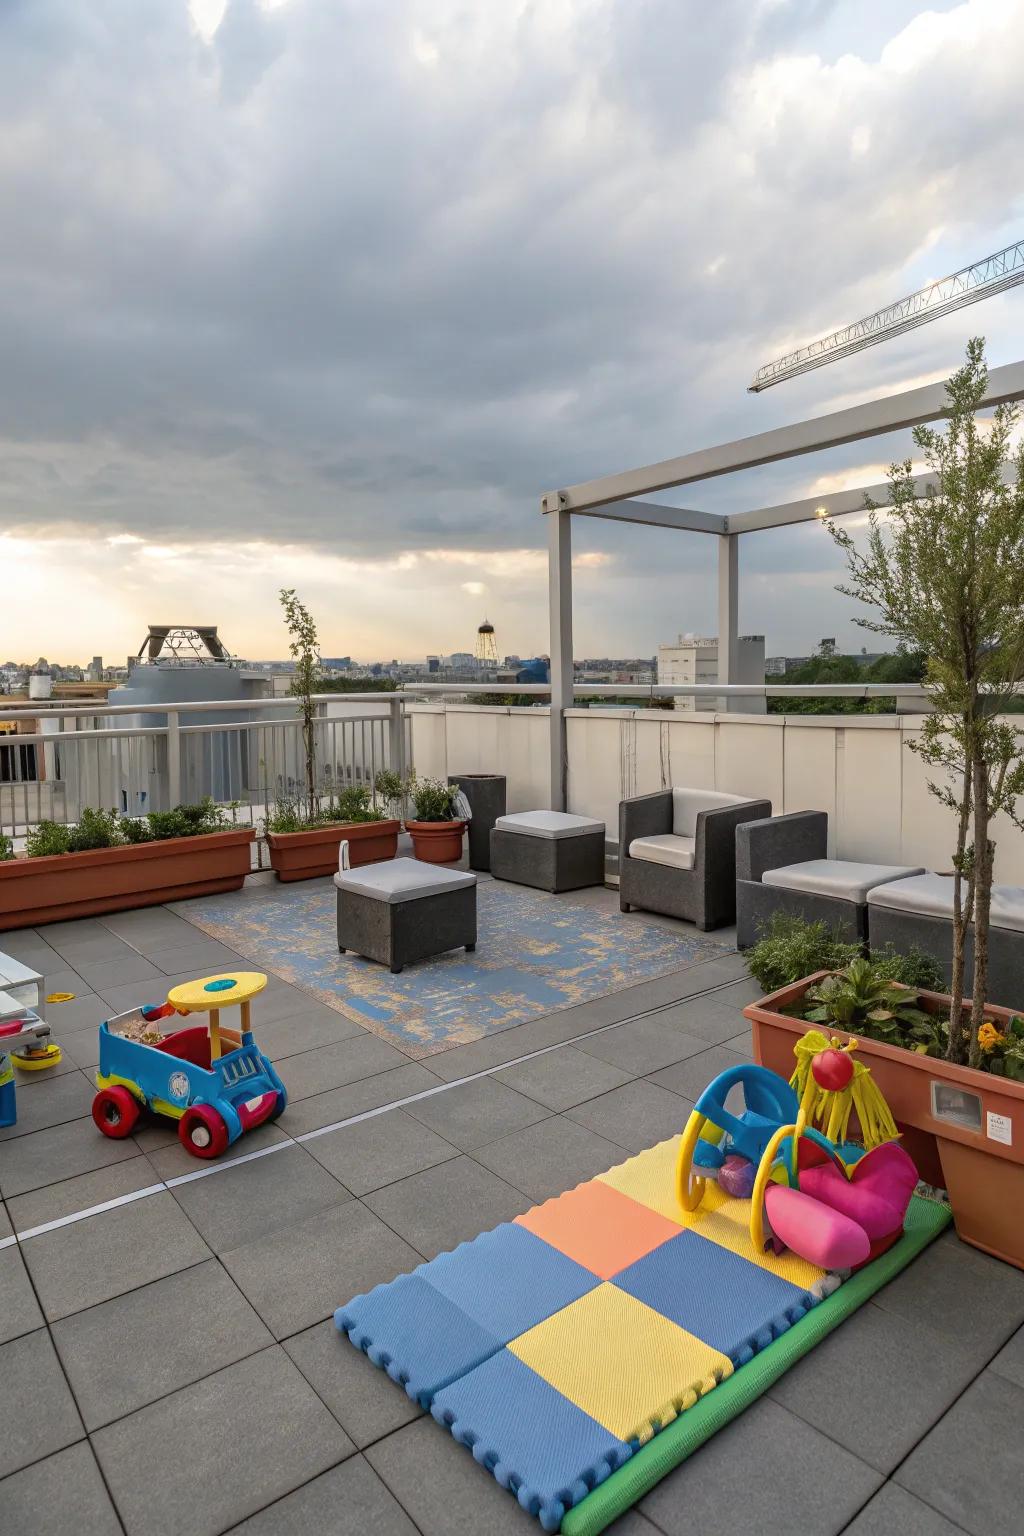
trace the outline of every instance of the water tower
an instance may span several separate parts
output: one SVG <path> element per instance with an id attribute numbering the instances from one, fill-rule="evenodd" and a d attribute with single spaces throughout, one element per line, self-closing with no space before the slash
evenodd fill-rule
<path id="1" fill-rule="evenodd" d="M 498 667 L 498 657 L 494 626 L 485 618 L 478 628 L 474 654 L 477 661 L 482 667 Z"/>

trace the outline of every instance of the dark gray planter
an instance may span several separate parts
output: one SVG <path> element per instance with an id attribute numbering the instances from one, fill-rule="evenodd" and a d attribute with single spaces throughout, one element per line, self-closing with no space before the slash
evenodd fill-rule
<path id="1" fill-rule="evenodd" d="M 506 814 L 506 776 L 486 774 L 450 774 L 448 780 L 449 784 L 457 784 L 465 795 L 473 813 L 468 828 L 468 853 L 469 867 L 477 872 L 491 870 L 490 851 L 490 833 L 498 818 Z"/>

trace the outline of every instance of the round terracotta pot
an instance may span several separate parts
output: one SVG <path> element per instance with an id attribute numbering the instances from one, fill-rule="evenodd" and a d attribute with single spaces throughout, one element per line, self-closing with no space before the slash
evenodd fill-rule
<path id="1" fill-rule="evenodd" d="M 466 824 L 463 820 L 432 822 L 406 819 L 405 826 L 412 839 L 415 858 L 421 861 L 438 864 L 456 863 L 461 858 Z"/>

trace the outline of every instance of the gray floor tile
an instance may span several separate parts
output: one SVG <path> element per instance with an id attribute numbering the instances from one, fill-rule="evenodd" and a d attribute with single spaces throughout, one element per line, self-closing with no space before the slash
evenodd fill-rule
<path id="1" fill-rule="evenodd" d="M 427 1259 L 522 1213 L 531 1203 L 528 1197 L 468 1156 L 462 1156 L 368 1195 L 365 1203 Z"/>
<path id="2" fill-rule="evenodd" d="M 624 1085 L 567 1111 L 567 1118 L 595 1132 L 628 1152 L 637 1153 L 682 1131 L 689 1115 L 691 1105 L 675 1093 L 648 1080 L 638 1080 Z"/>
<path id="3" fill-rule="evenodd" d="M 844 1536 L 940 1536 L 960 1536 L 960 1527 L 953 1524 L 935 1510 L 891 1481 L 880 1489 L 845 1530 Z"/>
<path id="4" fill-rule="evenodd" d="M 135 1138 L 149 1157 L 159 1177 L 166 1180 L 201 1173 L 209 1164 L 187 1152 L 179 1141 L 175 1123 L 162 1117 L 155 1117 L 137 1132 Z M 288 1138 L 279 1121 L 266 1123 L 243 1135 L 226 1149 L 216 1160 L 216 1167 L 221 1168 L 271 1144 L 286 1143 Z M 204 1175 L 203 1182 L 208 1177 L 219 1178 L 222 1174 Z"/>
<path id="5" fill-rule="evenodd" d="M 185 1268 L 210 1256 L 209 1249 L 167 1191 L 49 1232 L 27 1242 L 22 1250 L 46 1316 L 52 1321 L 131 1290 L 140 1285 Z"/>
<path id="6" fill-rule="evenodd" d="M 60 949 L 64 944 L 84 943 L 94 939 L 101 939 L 108 930 L 105 922 L 99 917 L 73 919 L 39 926 L 37 931 L 45 940 L 55 948 Z"/>
<path id="7" fill-rule="evenodd" d="M 730 1004 L 720 1000 L 722 994 L 716 994 L 709 998 L 685 1001 L 667 1010 L 661 1016 L 686 1033 L 703 1041 L 706 1045 L 720 1044 L 743 1029 L 744 1023 L 742 1014 Z"/>
<path id="8" fill-rule="evenodd" d="M 175 1187 L 172 1194 L 214 1252 L 224 1252 L 349 1200 L 349 1192 L 301 1147 L 287 1145 L 281 1151 Z"/>
<path id="9" fill-rule="evenodd" d="M 307 1001 L 300 1005 L 300 1011 L 274 1021 L 266 1022 L 254 1016 L 253 1028 L 257 1042 L 271 1060 L 276 1063 L 289 1057 L 362 1034 L 362 1027 L 336 1011 L 314 1002 Z"/>
<path id="10" fill-rule="evenodd" d="M 719 1536 L 752 1528 L 764 1536 L 836 1536 L 881 1484 L 882 1478 L 843 1448 L 768 1399 L 762 1399 L 718 1433 L 690 1459 L 669 1475 L 641 1502 L 640 1509 L 667 1536 L 688 1536 L 699 1530 Z"/>
<path id="11" fill-rule="evenodd" d="M 725 1047 L 749 1059 L 753 1059 L 754 1055 L 753 1043 L 751 1030 L 749 1026 L 739 1034 L 723 1042 Z"/>
<path id="12" fill-rule="evenodd" d="M 535 1201 L 545 1200 L 623 1161 L 622 1148 L 563 1116 L 553 1116 L 538 1124 L 500 1139 L 473 1153 L 475 1159 Z"/>
<path id="13" fill-rule="evenodd" d="M 0 1478 L 83 1438 L 83 1427 L 48 1333 L 42 1328 L 0 1346 L 0 1381 L 3 1385 L 3 1426 L 0 1435 Z"/>
<path id="14" fill-rule="evenodd" d="M 456 1156 L 458 1149 L 403 1111 L 396 1109 L 313 1139 L 305 1144 L 307 1151 L 354 1194 L 363 1195 Z"/>
<path id="15" fill-rule="evenodd" d="M 16 1081 L 17 1122 L 13 1126 L 0 1130 L 0 1141 L 7 1141 L 90 1115 L 95 1088 L 82 1072 L 76 1070 L 43 1080 L 27 1080 L 18 1074 Z"/>
<path id="16" fill-rule="evenodd" d="M 406 1064 L 407 1058 L 392 1045 L 372 1034 L 361 1033 L 336 1042 L 284 1058 L 277 1066 L 291 1103 Z"/>
<path id="17" fill-rule="evenodd" d="M 129 1536 L 212 1536 L 294 1490 L 350 1453 L 352 1445 L 284 1352 L 274 1347 L 205 1378 L 96 1433 L 92 1442 Z"/>
<path id="18" fill-rule="evenodd" d="M 156 1003 L 166 999 L 167 994 L 171 987 L 195 979 L 191 972 L 168 976 L 157 971 L 156 977 L 143 982 L 132 982 L 101 988 L 99 993 L 107 1007 L 106 1017 L 146 1004 Z"/>
<path id="19" fill-rule="evenodd" d="M 1024 1327 L 1021 1327 L 1012 1337 L 992 1362 L 992 1369 L 1024 1389 Z"/>
<path id="20" fill-rule="evenodd" d="M 44 1320 L 35 1297 L 19 1248 L 13 1245 L 0 1250 L 0 1344 L 42 1327 Z"/>
<path id="21" fill-rule="evenodd" d="M 81 1441 L 11 1475 L 0 1486 L 0 1495 L 5 1529 L 20 1536 L 122 1536 L 122 1527 L 111 1502 L 92 1451 L 87 1442 Z"/>
<path id="22" fill-rule="evenodd" d="M 211 1259 L 53 1324 L 53 1337 L 87 1429 L 93 1430 L 272 1344 L 273 1338 L 221 1266 Z"/>
<path id="23" fill-rule="evenodd" d="M 98 1029 L 88 1026 L 69 1034 L 61 1034 L 51 1028 L 51 1040 L 60 1046 L 63 1054 L 62 1066 L 64 1070 L 85 1070 L 91 1072 L 98 1066 L 99 1056 L 99 1046 Z"/>
<path id="24" fill-rule="evenodd" d="M 62 940 L 53 947 L 58 950 L 62 961 L 83 975 L 82 963 L 87 964 L 103 960 L 113 960 L 137 957 L 138 952 L 123 939 L 105 927 L 101 927 L 101 931 L 90 938 L 71 940 Z"/>
<path id="25" fill-rule="evenodd" d="M 664 1068 L 652 1075 L 650 1081 L 670 1090 L 693 1103 L 716 1076 L 734 1066 L 749 1065 L 749 1058 L 725 1046 L 711 1046 L 699 1054 Z"/>
<path id="26" fill-rule="evenodd" d="M 339 1032 L 334 1038 L 339 1039 L 347 1037 L 339 1031 L 347 1026 L 348 1034 L 363 1033 L 363 1025 L 314 998 L 309 992 L 273 978 L 265 991 L 253 1000 L 252 1015 L 255 1029 L 262 1031 L 272 1024 L 306 1017 L 312 1019 L 335 1018 Z"/>
<path id="27" fill-rule="evenodd" d="M 868 1303 L 782 1377 L 769 1393 L 773 1399 L 845 1446 L 851 1452 L 885 1475 L 891 1472 L 946 1411 L 977 1373 L 974 1354 L 933 1330 L 922 1318 L 900 1318 Z M 836 1393 L 836 1382 L 842 1382 L 842 1392 Z"/>
<path id="28" fill-rule="evenodd" d="M 78 972 L 68 966 L 62 964 L 55 970 L 44 973 L 43 996 L 58 992 L 67 992 L 77 995 L 89 993 L 93 990 Z"/>
<path id="29" fill-rule="evenodd" d="M 353 1297 L 416 1266 L 421 1257 L 360 1202 L 352 1201 L 222 1255 L 222 1261 L 252 1305 L 278 1338 L 285 1338 L 333 1315 L 336 1308 Z"/>
<path id="30" fill-rule="evenodd" d="M 111 1016 L 112 1010 L 103 999 L 89 992 L 83 992 L 66 1002 L 44 1004 L 44 1016 L 55 1037 L 63 1038 L 84 1030 L 89 1030 L 95 1036 L 99 1024 Z"/>
<path id="31" fill-rule="evenodd" d="M 190 937 L 206 937 L 205 933 L 184 917 L 165 906 L 153 906 L 105 915 L 102 920 L 104 926 L 137 948 L 141 948 L 150 935 L 159 934 L 165 938 L 164 948 L 172 947 L 175 935 L 183 934 L 182 943 L 188 942 Z"/>
<path id="32" fill-rule="evenodd" d="M 23 1231 L 158 1183 L 158 1178 L 150 1162 L 143 1156 L 137 1154 L 122 1162 L 52 1184 L 27 1194 L 12 1198 L 8 1203 L 8 1209 L 19 1231 Z"/>
<path id="33" fill-rule="evenodd" d="M 153 985 L 163 978 L 161 971 L 142 955 L 128 949 L 124 954 L 116 957 L 82 962 L 77 969 L 91 992 L 102 994 L 112 988 L 130 984 L 146 985 L 144 989 L 148 997 Z"/>
<path id="34" fill-rule="evenodd" d="M 505 1068 L 494 1076 L 494 1080 L 504 1083 L 553 1111 L 563 1111 L 631 1080 L 633 1074 L 568 1045 L 517 1065 Z"/>
<path id="35" fill-rule="evenodd" d="M 203 977 L 241 969 L 244 962 L 237 952 L 217 941 L 198 935 L 192 939 L 165 949 L 151 950 L 147 956 L 148 961 L 161 972 L 168 975 L 190 970 L 194 972 L 197 979 Z"/>
<path id="36" fill-rule="evenodd" d="M 7 1199 L 92 1170 L 138 1156 L 139 1149 L 131 1139 L 114 1140 L 102 1135 L 90 1118 L 76 1120 L 0 1144 L 0 1193 Z"/>
<path id="37" fill-rule="evenodd" d="M 690 1035 L 664 1015 L 657 1014 L 625 1024 L 618 1028 L 579 1042 L 578 1049 L 638 1075 L 645 1075 L 704 1050 L 707 1044 L 706 1040 Z"/>
<path id="38" fill-rule="evenodd" d="M 232 1536 L 308 1536 L 309 1532 L 346 1536 L 417 1536 L 416 1528 L 367 1462 L 357 1455 L 316 1478 L 235 1528 Z"/>
<path id="39" fill-rule="evenodd" d="M 58 952 L 43 936 L 42 931 L 30 928 L 3 932 L 3 953 L 18 960 L 43 974 L 50 969 L 54 969 L 59 962 Z"/>
<path id="40" fill-rule="evenodd" d="M 985 1371 L 968 1389 L 895 1474 L 895 1480 L 973 1536 L 991 1536 L 1020 1529 L 1024 1495 L 1024 1460 L 1020 1446 L 1020 1426 L 1024 1416 L 1024 1390 L 992 1371 Z"/>
<path id="41" fill-rule="evenodd" d="M 422 1411 L 386 1373 L 373 1365 L 365 1354 L 353 1346 L 330 1318 L 286 1340 L 284 1347 L 319 1396 L 338 1420 L 356 1446 L 361 1449 L 422 1415 Z"/>
<path id="42" fill-rule="evenodd" d="M 474 1460 L 473 1455 L 430 1417 L 423 1418 L 365 1450 L 366 1458 L 413 1520 L 422 1536 L 499 1536 L 535 1536 L 537 1521 L 522 1510 L 513 1496 L 499 1485 L 493 1475 Z"/>
<path id="43" fill-rule="evenodd" d="M 548 1111 L 533 1100 L 490 1078 L 483 1078 L 452 1088 L 408 1106 L 405 1112 L 432 1129 L 455 1146 L 466 1151 L 546 1118 Z"/>
<path id="44" fill-rule="evenodd" d="M 1024 1273 L 959 1242 L 951 1228 L 875 1296 L 876 1305 L 905 1318 L 926 1318 L 930 1327 L 972 1349 L 980 1368 L 1024 1321 Z M 963 1296 L 971 1297 L 971 1305 L 965 1308 Z"/>
<path id="45" fill-rule="evenodd" d="M 410 1064 L 386 1071 L 299 1101 L 288 1106 L 280 1122 L 292 1136 L 297 1136 L 436 1087 L 439 1081 L 430 1070 L 417 1063 Z"/>

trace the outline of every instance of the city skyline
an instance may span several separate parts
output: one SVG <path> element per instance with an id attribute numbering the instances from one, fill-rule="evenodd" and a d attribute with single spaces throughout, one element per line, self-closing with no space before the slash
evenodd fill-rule
<path id="1" fill-rule="evenodd" d="M 0 341 L 11 364 L 0 382 L 0 568 L 5 578 L 0 653 L 72 653 L 80 635 L 113 656 L 153 618 L 215 619 L 240 654 L 273 654 L 282 644 L 276 589 L 293 585 L 317 617 L 325 651 L 375 657 L 465 648 L 485 611 L 508 651 L 547 650 L 544 490 L 944 377 L 960 362 L 967 335 L 984 332 L 992 366 L 1024 352 L 1024 294 L 1019 289 L 756 397 L 745 392 L 755 365 L 1018 236 L 1018 194 L 1004 183 L 1014 157 L 1024 33 L 1012 0 L 888 0 L 860 6 L 727 0 L 705 36 L 671 0 L 575 0 L 464 9 L 453 0 L 402 0 L 371 12 L 322 0 L 184 0 L 152 11 L 113 0 L 86 9 L 58 0 L 48 8 L 8 7 L 0 20 L 0 121 L 18 153 L 0 162 L 6 237 L 0 257 Z M 681 627 L 715 632 L 714 552 L 706 538 L 578 520 L 574 528 L 576 650 L 648 654 Z M 841 561 L 821 528 L 764 532 L 743 542 L 740 628 L 766 634 L 769 653 L 802 653 L 823 632 L 859 650 L 853 605 L 835 594 Z M 687 488 L 686 504 L 724 512 L 885 478 L 886 460 L 912 452 L 906 433 L 738 479 Z"/>

